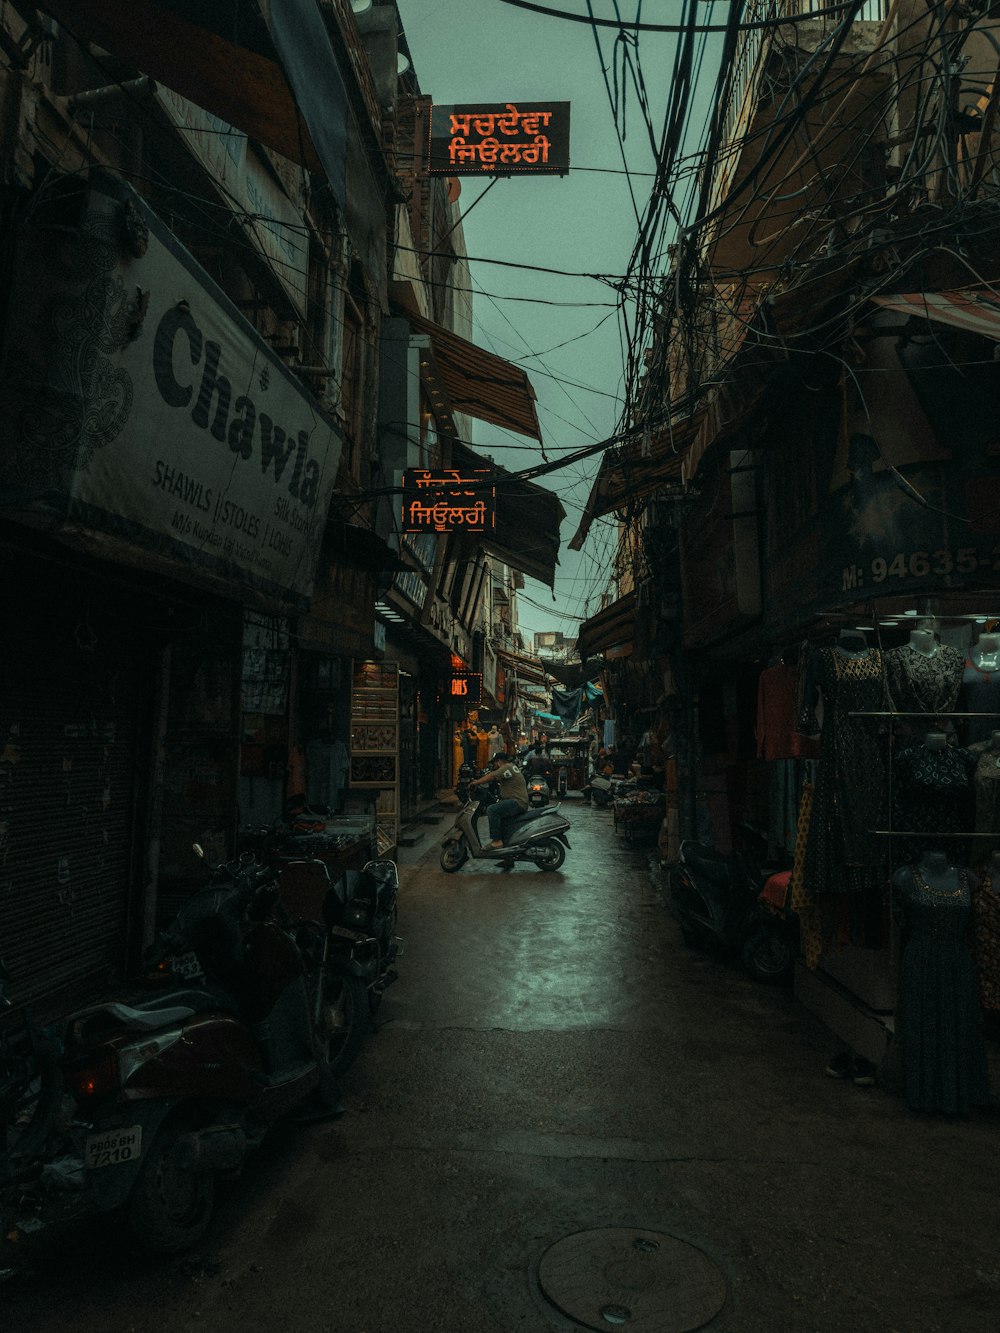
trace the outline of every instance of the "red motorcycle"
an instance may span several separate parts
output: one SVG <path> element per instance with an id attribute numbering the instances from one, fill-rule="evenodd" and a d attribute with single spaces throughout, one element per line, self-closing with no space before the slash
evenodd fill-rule
<path id="1" fill-rule="evenodd" d="M 275 1122 L 292 1111 L 311 1119 L 336 1113 L 340 1106 L 329 1057 L 339 1038 L 325 959 L 303 949 L 285 925 L 274 874 L 248 856 L 213 870 L 209 883 L 186 902 L 175 920 L 146 953 L 151 975 L 130 991 L 68 1017 L 58 1074 L 71 1100 L 53 1094 L 53 1078 L 40 1076 L 20 1091 L 19 1107 L 5 1115 L 10 1141 L 0 1161 L 0 1212 L 4 1233 L 87 1210 L 121 1214 L 144 1249 L 168 1254 L 190 1246 L 205 1232 L 213 1213 L 216 1175 L 236 1172 Z M 18 1145 L 17 1122 L 31 1126 L 31 1144 Z"/>

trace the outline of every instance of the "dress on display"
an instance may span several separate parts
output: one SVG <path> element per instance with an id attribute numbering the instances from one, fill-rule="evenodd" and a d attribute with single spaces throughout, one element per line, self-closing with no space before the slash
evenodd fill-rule
<path id="1" fill-rule="evenodd" d="M 980 985 L 980 999 L 983 1009 L 1000 1012 L 1000 879 L 994 888 L 993 877 L 988 873 L 981 877 L 979 885 L 973 895 L 975 934 L 975 953 Z"/>
<path id="2" fill-rule="evenodd" d="M 974 828 L 977 834 L 996 834 L 996 838 L 982 837 L 975 839 L 974 853 L 971 859 L 974 865 L 983 864 L 993 852 L 1000 849 L 1000 748 L 993 745 L 990 740 L 969 746 L 969 751 L 977 758 L 973 775 L 975 802 Z"/>
<path id="3" fill-rule="evenodd" d="M 895 757 L 893 775 L 893 828 L 901 833 L 908 831 L 918 835 L 912 839 L 901 837 L 894 839 L 893 856 L 897 862 L 904 865 L 917 860 L 925 850 L 943 850 L 955 864 L 966 864 L 970 853 L 969 840 L 952 836 L 971 831 L 973 822 L 973 778 L 978 758 L 967 750 L 948 746 L 938 750 L 918 743 L 903 750 Z"/>
<path id="4" fill-rule="evenodd" d="M 885 840 L 873 835 L 872 829 L 883 828 L 887 801 L 884 759 L 877 718 L 851 716 L 857 712 L 873 712 L 885 709 L 883 654 L 877 649 L 856 657 L 832 648 L 824 648 L 812 653 L 803 683 L 803 705 L 798 728 L 807 735 L 815 735 L 819 727 L 813 703 L 815 689 L 822 691 L 824 712 L 821 750 L 813 798 L 803 873 L 803 889 L 812 895 L 877 891 L 882 885 L 887 859 Z"/>
<path id="5" fill-rule="evenodd" d="M 969 658 L 965 663 L 961 692 L 961 711 L 969 713 L 986 713 L 994 716 L 965 718 L 964 733 L 968 744 L 984 741 L 989 738 L 993 730 L 1000 729 L 1000 671 L 987 671 L 980 668 Z"/>
<path id="6" fill-rule="evenodd" d="M 955 889 L 944 890 L 929 885 L 917 866 L 913 866 L 909 886 L 900 893 L 907 937 L 901 961 L 898 1030 L 901 1039 L 907 1100 L 911 1109 L 966 1115 L 972 1107 L 989 1103 L 988 1075 L 975 968 L 966 940 L 972 911 L 968 872 L 962 871 Z"/>
<path id="7" fill-rule="evenodd" d="M 892 704 L 897 711 L 915 713 L 940 714 L 953 712 L 959 699 L 963 678 L 964 660 L 960 651 L 948 646 L 938 646 L 935 652 L 929 656 L 907 645 L 887 651 L 885 655 L 887 683 Z"/>

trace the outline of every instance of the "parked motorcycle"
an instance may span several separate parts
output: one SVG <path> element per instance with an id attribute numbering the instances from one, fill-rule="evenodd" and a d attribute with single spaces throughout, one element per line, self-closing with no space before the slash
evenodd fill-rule
<path id="1" fill-rule="evenodd" d="M 777 911 L 761 898 L 770 876 L 783 867 L 766 865 L 766 841 L 758 831 L 744 825 L 742 831 L 747 848 L 728 857 L 689 839 L 681 843 L 677 860 L 669 869 L 668 909 L 678 922 L 686 942 L 716 949 L 732 959 L 738 959 L 756 979 L 769 982 L 785 981 L 791 974 L 797 947 L 797 920 L 788 909 Z"/>
<path id="2" fill-rule="evenodd" d="M 337 1040 L 330 1050 L 330 1067 L 337 1076 L 346 1070 L 357 1055 L 386 989 L 399 978 L 395 963 L 402 951 L 403 941 L 396 934 L 399 882 L 396 864 L 390 860 L 369 861 L 361 871 L 349 870 L 334 880 L 322 859 L 285 860 L 280 867 L 281 901 L 292 918 L 292 932 L 305 954 L 318 960 L 328 974 L 327 995 L 337 1019 Z"/>
<path id="3" fill-rule="evenodd" d="M 491 802 L 489 797 L 480 798 L 470 795 L 442 843 L 440 862 L 442 869 L 450 873 L 459 870 L 469 858 L 491 860 L 508 868 L 518 861 L 531 861 L 541 870 L 555 871 L 562 867 L 569 844 L 566 834 L 570 826 L 569 821 L 559 813 L 559 806 L 528 810 L 507 821 L 504 828 L 504 847 L 494 849 L 481 842 L 476 824 Z"/>
<path id="4" fill-rule="evenodd" d="M 342 1038 L 337 1007 L 339 981 L 327 964 L 325 951 L 284 927 L 274 874 L 249 856 L 214 869 L 209 884 L 193 894 L 147 952 L 150 975 L 128 992 L 71 1014 L 67 1019 L 59 1070 L 70 1100 L 53 1092 L 54 1078 L 39 1074 L 30 1155 L 17 1142 L 15 1163 L 0 1180 L 0 1206 L 5 1231 L 18 1229 L 26 1212 L 37 1223 L 93 1210 L 122 1215 L 139 1243 L 152 1252 L 173 1253 L 192 1245 L 205 1231 L 213 1213 L 216 1175 L 236 1172 L 276 1120 L 291 1112 L 314 1119 L 340 1109 L 330 1058 Z"/>

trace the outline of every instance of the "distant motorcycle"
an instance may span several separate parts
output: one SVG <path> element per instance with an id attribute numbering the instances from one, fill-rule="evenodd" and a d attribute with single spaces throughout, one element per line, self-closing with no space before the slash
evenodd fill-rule
<path id="1" fill-rule="evenodd" d="M 526 780 L 529 807 L 536 808 L 541 808 L 549 804 L 551 797 L 550 786 L 543 775 L 535 775 Z"/>

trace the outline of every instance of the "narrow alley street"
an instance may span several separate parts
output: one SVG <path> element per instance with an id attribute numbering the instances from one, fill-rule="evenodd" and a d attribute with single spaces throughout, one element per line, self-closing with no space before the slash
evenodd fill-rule
<path id="1" fill-rule="evenodd" d="M 724 1277 L 727 1303 L 706 1327 L 724 1333 L 996 1333 L 998 1304 L 996 1123 L 988 1114 L 960 1122 L 914 1115 L 895 1097 L 824 1076 L 831 1040 L 792 998 L 685 947 L 657 892 L 646 849 L 624 846 L 607 813 L 570 799 L 571 849 L 561 873 L 476 867 L 448 876 L 437 867 L 441 822 L 403 854 L 400 929 L 407 942 L 399 983 L 386 994 L 381 1025 L 344 1084 L 345 1115 L 335 1123 L 277 1131 L 227 1194 L 211 1231 L 194 1253 L 169 1262 L 135 1261 L 109 1230 L 77 1230 L 40 1254 L 35 1274 L 0 1290 L 3 1333 L 228 1333 L 286 1329 L 301 1333 L 539 1333 L 580 1328 L 550 1305 L 538 1289 L 537 1267 L 547 1248 L 572 1233 L 610 1227 L 667 1234 L 698 1247 Z M 605 1321 L 654 1333 L 697 1326 L 675 1320 L 686 1274 L 680 1269 L 658 1315 Z"/>

